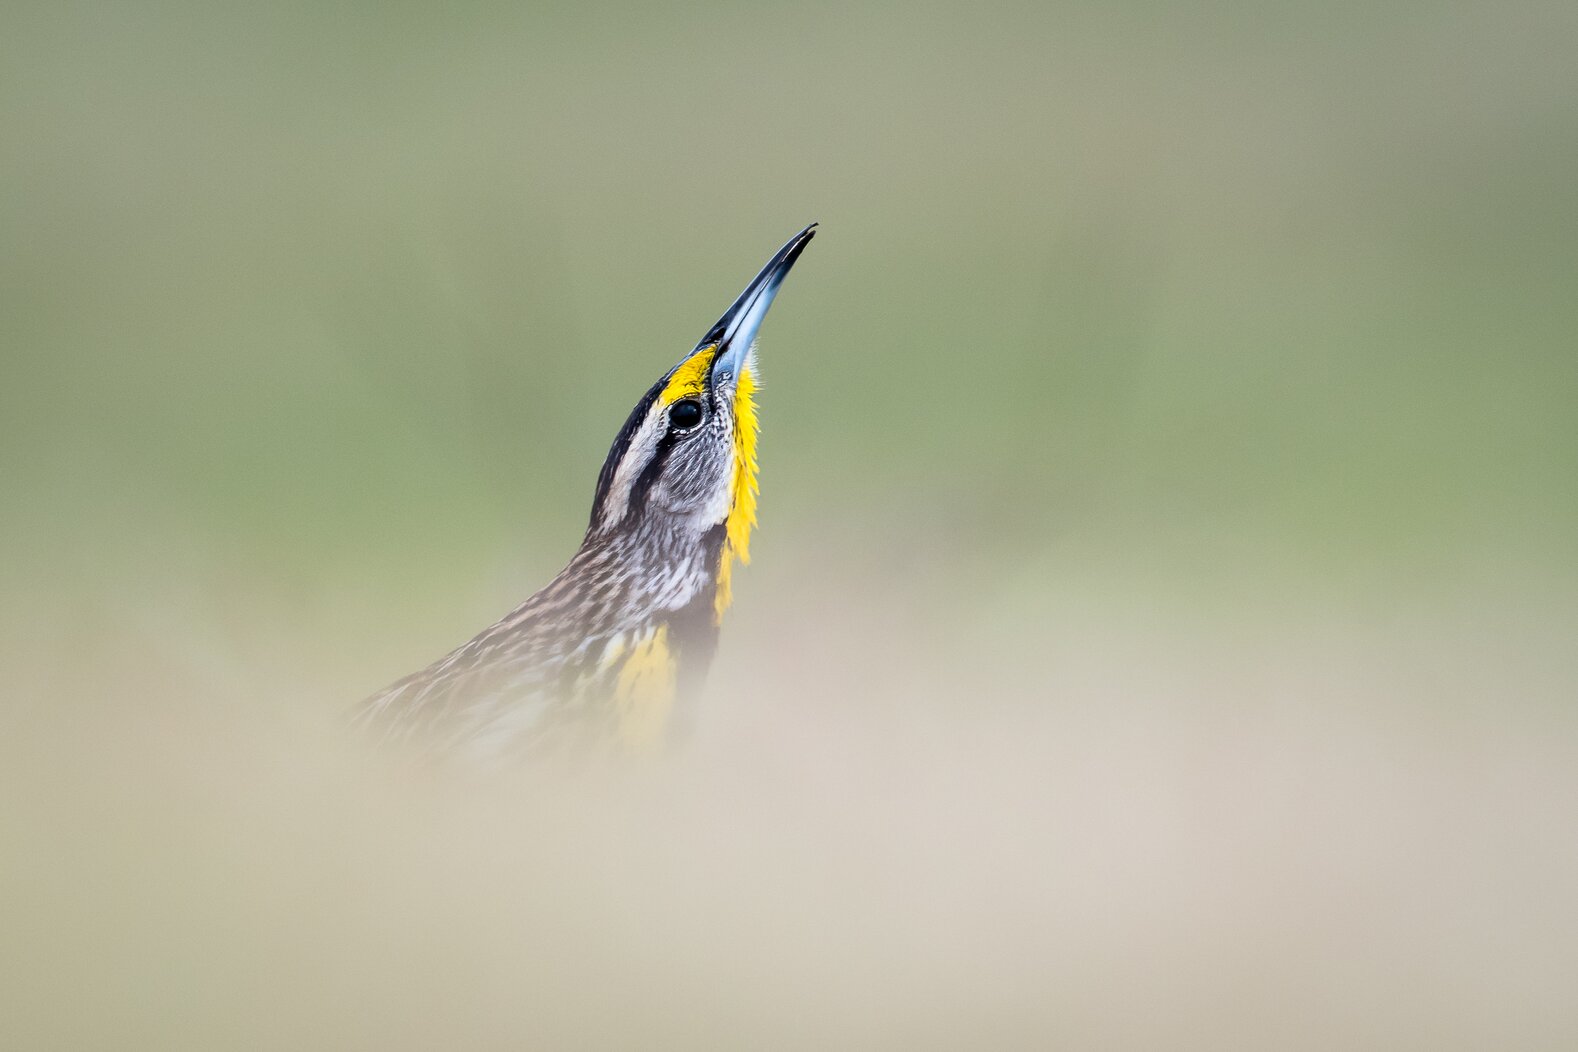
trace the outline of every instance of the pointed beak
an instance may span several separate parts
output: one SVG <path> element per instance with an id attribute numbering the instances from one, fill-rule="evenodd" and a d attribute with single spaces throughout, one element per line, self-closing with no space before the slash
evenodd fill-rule
<path id="1" fill-rule="evenodd" d="M 815 232 L 817 224 L 813 223 L 796 235 L 777 252 L 700 342 L 696 350 L 716 345 L 717 351 L 712 368 L 712 381 L 716 383 L 728 377 L 737 377 L 754 343 L 766 314 L 783 280 Z"/>

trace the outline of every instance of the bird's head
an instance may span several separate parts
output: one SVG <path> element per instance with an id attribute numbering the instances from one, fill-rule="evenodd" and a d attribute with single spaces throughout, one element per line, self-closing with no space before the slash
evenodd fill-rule
<path id="1" fill-rule="evenodd" d="M 638 531 L 716 553 L 716 614 L 719 619 L 730 598 L 730 576 L 734 560 L 749 561 L 749 535 L 756 521 L 758 423 L 754 395 L 759 383 L 754 342 L 780 285 L 816 229 L 813 223 L 782 247 L 690 353 L 652 385 L 632 411 L 612 445 L 598 478 L 588 538 Z"/>

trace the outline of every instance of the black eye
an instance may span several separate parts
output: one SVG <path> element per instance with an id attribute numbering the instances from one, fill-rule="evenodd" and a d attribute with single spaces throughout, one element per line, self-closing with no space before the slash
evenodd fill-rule
<path id="1" fill-rule="evenodd" d="M 673 404 L 669 410 L 669 420 L 672 427 L 679 430 L 687 430 L 696 426 L 703 420 L 703 410 L 699 401 L 692 399 L 684 399 Z"/>

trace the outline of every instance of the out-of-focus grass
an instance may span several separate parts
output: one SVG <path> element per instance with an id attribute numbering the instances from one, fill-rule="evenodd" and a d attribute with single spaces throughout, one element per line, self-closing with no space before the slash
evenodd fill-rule
<path id="1" fill-rule="evenodd" d="M 0 658 L 4 669 L 4 1044 L 20 1047 L 411 1047 L 540 1044 L 1000 1044 L 1557 1047 L 1572 1043 L 1574 726 L 1578 440 L 1573 428 L 1578 100 L 1570 4 L 1172 9 L 1162 5 L 623 9 L 297 5 L 254 11 L 84 5 L 9 12 L 0 39 Z M 701 333 L 781 238 L 813 218 L 824 224 L 767 325 L 763 520 L 692 750 L 616 785 L 418 783 L 344 747 L 332 721 L 351 700 L 454 644 L 548 578 L 578 540 L 601 454 L 631 402 Z"/>
<path id="2" fill-rule="evenodd" d="M 696 742 L 664 763 L 587 779 L 421 777 L 343 746 L 315 715 L 331 698 L 239 688 L 226 671 L 154 664 L 144 649 L 117 657 L 123 689 L 88 713 L 56 709 L 8 746 L 5 770 L 8 1042 L 20 1047 L 700 1047 L 1001 1046 L 1561 1048 L 1572 1034 L 1575 848 L 1569 830 L 1578 782 L 1567 701 L 1574 660 L 1545 658 L 1572 632 L 1514 606 L 1372 611 L 1262 604 L 1254 622 L 1092 591 L 1088 579 L 1060 594 L 1000 592 L 996 614 L 940 633 L 932 611 L 781 582 L 776 624 L 755 615 L 733 634 Z"/>

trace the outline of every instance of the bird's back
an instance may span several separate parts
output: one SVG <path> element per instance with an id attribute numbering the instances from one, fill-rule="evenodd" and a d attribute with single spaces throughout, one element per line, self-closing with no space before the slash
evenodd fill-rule
<path id="1" fill-rule="evenodd" d="M 423 747 L 484 757 L 608 750 L 640 753 L 658 745 L 685 719 L 676 710 L 680 698 L 693 695 L 711 661 L 718 635 L 711 592 L 702 573 L 651 575 L 631 552 L 589 542 L 553 581 L 499 621 L 427 667 L 400 680 L 363 702 L 353 718 L 358 726 L 379 740 L 419 742 Z"/>

